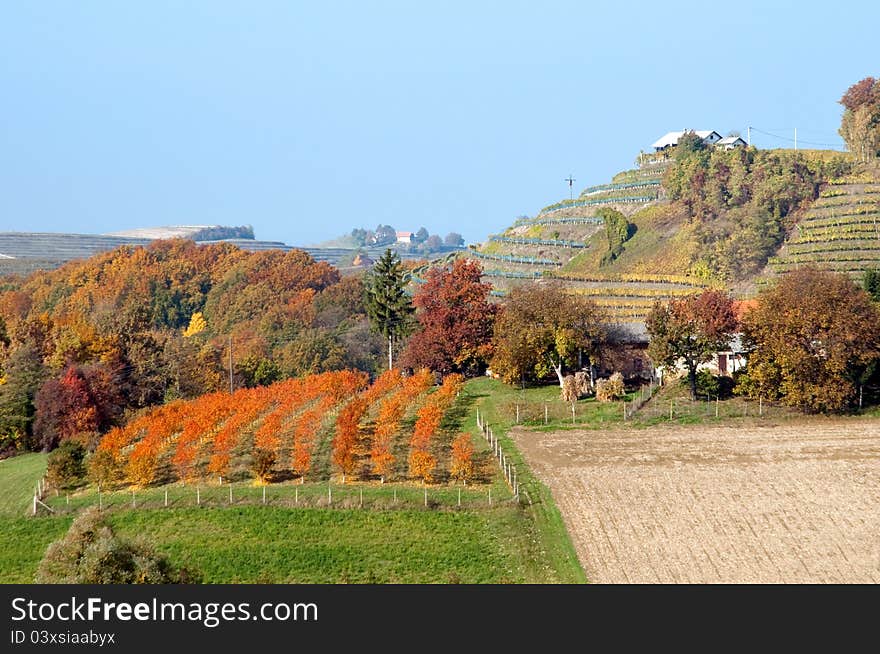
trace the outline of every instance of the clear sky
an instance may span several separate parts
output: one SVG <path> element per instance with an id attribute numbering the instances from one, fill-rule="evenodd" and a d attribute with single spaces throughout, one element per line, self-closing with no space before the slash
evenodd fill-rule
<path id="1" fill-rule="evenodd" d="M 573 173 L 578 187 L 606 182 L 665 132 L 684 128 L 745 131 L 749 125 L 771 133 L 840 147 L 838 99 L 850 84 L 868 75 L 880 76 L 877 39 L 880 5 L 876 2 L 553 2 L 405 2 L 139 1 L 43 1 L 1 3 L 0 17 L 0 230 L 101 232 L 161 224 L 253 224 L 257 237 L 304 245 L 382 222 L 402 230 L 459 231 L 471 243 L 568 194 L 564 178 Z M 791 146 L 785 141 L 753 132 L 753 143 L 761 147 Z"/>

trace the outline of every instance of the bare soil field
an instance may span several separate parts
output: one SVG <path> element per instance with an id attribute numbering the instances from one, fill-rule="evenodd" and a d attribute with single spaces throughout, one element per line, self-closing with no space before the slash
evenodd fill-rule
<path id="1" fill-rule="evenodd" d="M 785 422 L 781 425 L 664 427 L 630 430 L 535 432 L 516 428 L 511 434 L 534 472 L 550 487 L 590 581 L 600 583 L 880 583 L 880 421 L 851 419 Z"/>

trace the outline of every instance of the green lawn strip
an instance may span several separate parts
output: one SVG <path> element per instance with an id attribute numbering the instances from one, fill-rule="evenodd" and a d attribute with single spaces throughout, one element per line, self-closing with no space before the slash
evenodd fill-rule
<path id="1" fill-rule="evenodd" d="M 507 433 L 516 421 L 505 414 L 506 405 L 521 399 L 543 401 L 558 396 L 558 388 L 548 387 L 520 390 L 490 379 L 478 379 L 466 383 L 465 392 L 476 398 L 474 405 L 489 424 L 509 459 L 515 466 L 522 493 L 520 512 L 525 519 L 520 521 L 524 536 L 516 542 L 524 551 L 523 558 L 531 563 L 534 575 L 559 583 L 583 583 L 587 581 L 559 512 L 547 487 L 534 476 Z M 467 428 L 475 434 L 480 433 L 476 425 L 476 411 L 468 417 Z M 476 440 L 482 440 L 482 435 L 477 435 Z M 501 479 L 500 484 L 507 484 Z"/>
<path id="2" fill-rule="evenodd" d="M 468 583 L 527 582 L 524 562 L 516 559 L 499 542 L 509 508 L 482 512 L 426 511 L 380 511 L 308 509 L 289 509 L 251 506 L 222 509 L 183 508 L 166 510 L 122 511 L 111 513 L 111 522 L 118 533 L 131 537 L 142 535 L 153 541 L 174 563 L 199 571 L 205 583 L 239 582 L 244 583 L 445 583 L 455 581 Z"/>
<path id="3" fill-rule="evenodd" d="M 34 495 L 36 481 L 42 477 L 46 469 L 46 455 L 42 453 L 27 453 L 0 461 L 0 515 L 17 516 L 27 515 L 32 508 L 32 500 Z"/>
<path id="4" fill-rule="evenodd" d="M 69 515 L 32 517 L 0 515 L 0 583 L 33 583 L 34 575 L 47 546 L 53 541 L 61 537 L 68 529 L 73 518 Z"/>
<path id="5" fill-rule="evenodd" d="M 32 502 L 36 481 L 44 475 L 46 464 L 46 455 L 42 453 L 28 453 L 0 461 L 0 583 L 31 583 L 38 564 L 48 544 L 62 535 L 68 528 L 72 519 L 68 516 L 30 517 Z"/>

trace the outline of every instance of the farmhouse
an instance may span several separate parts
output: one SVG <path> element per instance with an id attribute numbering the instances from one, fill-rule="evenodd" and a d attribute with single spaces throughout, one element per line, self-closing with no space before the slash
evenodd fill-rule
<path id="1" fill-rule="evenodd" d="M 397 231 L 396 234 L 396 243 L 412 243 L 413 232 L 405 231 Z"/>
<path id="2" fill-rule="evenodd" d="M 740 147 L 746 147 L 747 143 L 739 136 L 729 136 L 723 138 L 716 143 L 716 147 L 725 149 L 726 150 L 731 150 Z"/>
<path id="3" fill-rule="evenodd" d="M 717 131 L 691 130 L 683 130 L 670 132 L 666 134 L 652 144 L 655 152 L 660 152 L 676 146 L 681 138 L 688 133 L 693 133 L 700 137 L 706 145 L 714 145 L 723 139 Z"/>

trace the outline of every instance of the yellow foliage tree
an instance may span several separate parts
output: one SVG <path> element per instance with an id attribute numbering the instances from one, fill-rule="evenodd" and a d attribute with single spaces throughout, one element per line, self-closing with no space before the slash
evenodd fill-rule
<path id="1" fill-rule="evenodd" d="M 203 316 L 202 312 L 195 312 L 192 316 L 188 327 L 184 330 L 183 335 L 186 339 L 202 332 L 207 328 L 207 324 Z"/>

